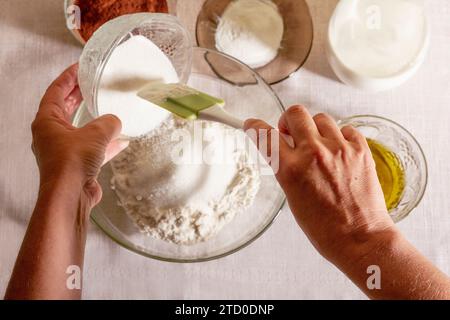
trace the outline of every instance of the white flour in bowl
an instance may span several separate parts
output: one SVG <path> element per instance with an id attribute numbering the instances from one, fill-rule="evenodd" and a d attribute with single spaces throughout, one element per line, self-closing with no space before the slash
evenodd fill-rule
<path id="1" fill-rule="evenodd" d="M 259 189 L 260 178 L 256 165 L 251 162 L 245 147 L 245 137 L 243 133 L 220 124 L 209 122 L 189 122 L 171 117 L 158 128 L 147 135 L 132 141 L 129 148 L 111 162 L 113 172 L 112 187 L 120 200 L 120 204 L 137 225 L 141 231 L 156 238 L 179 244 L 194 244 L 205 240 L 215 235 L 241 211 L 251 205 Z M 175 136 L 181 133 L 190 143 L 183 150 L 184 158 L 180 161 L 173 161 L 182 144 Z M 199 142 L 194 136 L 198 138 L 200 130 L 203 134 Z"/>

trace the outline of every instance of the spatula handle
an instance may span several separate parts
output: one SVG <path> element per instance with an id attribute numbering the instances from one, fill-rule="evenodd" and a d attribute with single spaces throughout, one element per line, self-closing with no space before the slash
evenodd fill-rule
<path id="1" fill-rule="evenodd" d="M 217 105 L 212 107 L 211 107 L 200 112 L 199 119 L 213 121 L 222 123 L 230 126 L 236 129 L 244 130 L 244 121 L 235 117 L 223 109 L 223 107 Z M 279 132 L 280 136 L 286 141 L 291 148 L 296 147 L 293 138 L 289 135 Z"/>
<path id="2" fill-rule="evenodd" d="M 230 126 L 236 129 L 244 129 L 244 121 L 233 116 L 229 113 L 224 110 L 222 106 L 216 105 L 200 112 L 199 119 L 213 121 L 222 123 Z"/>

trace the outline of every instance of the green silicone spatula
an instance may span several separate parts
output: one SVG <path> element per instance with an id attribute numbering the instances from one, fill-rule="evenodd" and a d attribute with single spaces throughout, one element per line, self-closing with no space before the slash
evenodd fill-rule
<path id="1" fill-rule="evenodd" d="M 230 126 L 237 129 L 244 129 L 244 121 L 235 117 L 224 110 L 225 101 L 207 94 L 199 91 L 183 84 L 174 84 L 150 83 L 138 91 L 138 96 L 148 101 L 161 107 L 182 118 L 189 120 L 194 120 L 198 119 L 219 122 Z M 291 136 L 281 133 L 280 134 L 291 147 L 296 146 Z"/>
<path id="2" fill-rule="evenodd" d="M 208 120 L 222 123 L 237 129 L 243 129 L 244 121 L 233 116 L 224 110 L 225 101 L 194 89 L 182 84 L 174 84 L 152 83 L 142 88 L 138 93 L 138 96 L 169 111 L 174 114 L 182 118 L 189 120 L 197 120 L 195 119 Z"/>

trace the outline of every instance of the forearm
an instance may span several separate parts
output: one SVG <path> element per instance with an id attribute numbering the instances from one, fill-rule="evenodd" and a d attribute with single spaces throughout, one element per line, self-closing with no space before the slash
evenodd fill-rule
<path id="1" fill-rule="evenodd" d="M 80 298 L 81 290 L 72 290 L 67 287 L 66 281 L 70 275 L 66 273 L 68 267 L 72 265 L 78 266 L 82 270 L 89 207 L 82 189 L 82 183 L 76 177 L 63 176 L 41 186 L 36 206 L 34 211 L 21 248 L 17 260 L 6 294 L 5 299 L 69 299 Z"/>
<path id="2" fill-rule="evenodd" d="M 398 231 L 394 231 L 379 235 L 379 239 L 373 239 L 371 244 L 364 244 L 365 248 L 360 251 L 364 252 L 356 261 L 351 259 L 347 256 L 336 264 L 355 284 L 371 298 L 376 299 L 411 299 L 415 300 L 424 299 L 450 299 L 450 281 L 448 277 L 438 269 L 413 247 Z M 376 274 L 379 270 L 380 287 L 376 288 L 372 286 L 375 280 Z M 358 249 L 354 247 L 349 255 L 355 254 Z"/>

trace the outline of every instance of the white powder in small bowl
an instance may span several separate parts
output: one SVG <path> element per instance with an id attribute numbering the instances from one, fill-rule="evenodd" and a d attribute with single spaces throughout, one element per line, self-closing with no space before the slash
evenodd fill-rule
<path id="1" fill-rule="evenodd" d="M 219 20 L 219 23 L 215 34 L 216 48 L 220 51 L 232 56 L 253 68 L 258 68 L 267 64 L 276 58 L 283 37 L 284 29 L 284 24 L 283 19 L 276 5 L 271 0 L 238 0 L 230 3 Z"/>
<path id="2" fill-rule="evenodd" d="M 192 122 L 171 118 L 149 134 L 131 142 L 129 148 L 112 161 L 113 176 L 112 185 L 124 209 L 141 231 L 156 238 L 179 244 L 194 244 L 206 240 L 215 235 L 240 212 L 252 204 L 259 189 L 260 179 L 256 165 L 251 163 L 250 158 L 244 146 L 245 135 L 241 132 L 217 123 L 196 121 Z M 173 162 L 174 152 L 180 149 L 180 140 L 175 138 L 180 133 L 191 142 L 182 150 L 186 158 L 179 162 Z M 203 134 L 200 143 L 197 139 L 200 130 Z"/>

